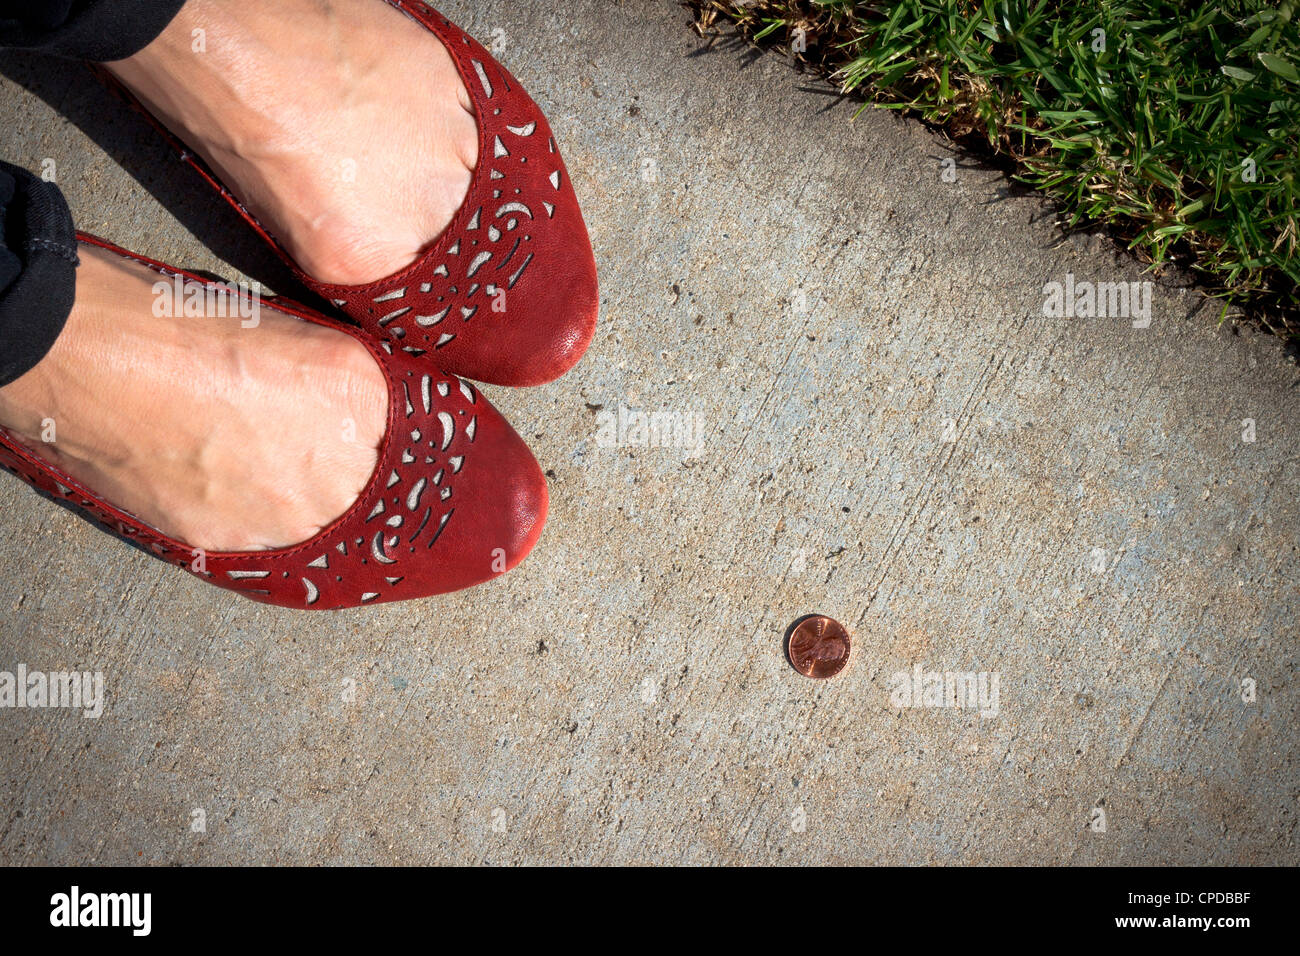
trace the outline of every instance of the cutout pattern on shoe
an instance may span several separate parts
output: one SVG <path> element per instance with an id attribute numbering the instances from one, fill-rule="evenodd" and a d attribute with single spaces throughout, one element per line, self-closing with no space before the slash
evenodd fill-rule
<path id="1" fill-rule="evenodd" d="M 374 334 L 391 340 L 410 355 L 429 355 L 438 368 L 472 379 L 502 385 L 533 385 L 552 380 L 576 364 L 593 338 L 599 306 L 596 267 L 586 227 L 555 138 L 545 116 L 516 80 L 483 46 L 427 4 L 415 0 L 383 0 L 435 35 L 449 51 L 473 104 L 479 136 L 479 155 L 466 198 L 449 227 L 411 265 L 383 279 L 363 285 L 322 284 L 303 272 L 266 227 L 220 182 L 206 164 L 172 134 L 104 69 L 95 72 L 139 111 L 174 145 L 181 155 L 269 243 L 303 283 Z"/>
<path id="2" fill-rule="evenodd" d="M 500 575 L 523 559 L 540 535 L 547 506 L 545 479 L 527 446 L 495 409 L 468 383 L 435 371 L 387 342 L 377 342 L 293 302 L 272 296 L 261 305 L 353 335 L 369 349 L 389 380 L 389 417 L 376 471 L 353 506 L 326 528 L 302 544 L 268 551 L 205 553 L 158 531 L 109 503 L 0 429 L 0 466 L 59 501 L 79 509 L 106 530 L 210 582 L 264 602 L 295 608 L 327 609 L 427 596 L 464 588 Z M 137 261 L 165 275 L 218 288 L 218 283 L 134 254 L 92 236 L 78 234 L 78 239 Z"/>

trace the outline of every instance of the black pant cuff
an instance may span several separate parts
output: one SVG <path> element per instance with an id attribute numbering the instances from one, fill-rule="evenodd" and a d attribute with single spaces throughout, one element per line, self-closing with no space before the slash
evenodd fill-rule
<path id="1" fill-rule="evenodd" d="M 123 59 L 140 51 L 162 32 L 182 7 L 185 0 L 0 0 L 0 47 L 30 49 L 65 57 L 105 62 Z"/>
<path id="2" fill-rule="evenodd" d="M 74 305 L 78 246 L 71 213 L 59 189 L 22 168 L 0 161 L 0 388 L 17 379 L 40 362 L 56 342 Z"/>

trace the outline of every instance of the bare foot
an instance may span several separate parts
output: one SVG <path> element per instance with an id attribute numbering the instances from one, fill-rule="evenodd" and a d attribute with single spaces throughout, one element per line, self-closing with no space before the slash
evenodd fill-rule
<path id="1" fill-rule="evenodd" d="M 413 262 L 448 226 L 466 196 L 479 150 L 471 102 L 448 51 L 433 34 L 381 0 L 189 0 L 161 36 L 134 57 L 107 65 L 163 123 L 200 154 L 307 274 L 323 282 L 352 285 L 378 280 Z"/>
<path id="2" fill-rule="evenodd" d="M 82 245 L 75 307 L 53 349 L 34 369 L 0 390 L 0 423 L 37 453 L 123 510 L 172 537 L 212 552 L 283 547 L 309 539 L 347 510 L 364 489 L 375 468 L 386 425 L 388 392 L 385 376 L 365 346 L 343 332 L 302 321 L 263 307 L 255 327 L 247 328 L 235 317 L 158 317 L 155 313 L 157 274 L 112 253 Z"/>

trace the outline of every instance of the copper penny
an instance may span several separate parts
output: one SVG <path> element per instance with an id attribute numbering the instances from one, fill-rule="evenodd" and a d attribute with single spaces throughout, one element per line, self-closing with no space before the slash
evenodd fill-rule
<path id="1" fill-rule="evenodd" d="M 848 632 L 840 623 L 826 616 L 813 614 L 801 619 L 796 624 L 790 634 L 787 647 L 788 657 L 792 666 L 800 673 L 809 678 L 822 679 L 833 677 L 843 669 L 849 659 L 851 642 Z"/>

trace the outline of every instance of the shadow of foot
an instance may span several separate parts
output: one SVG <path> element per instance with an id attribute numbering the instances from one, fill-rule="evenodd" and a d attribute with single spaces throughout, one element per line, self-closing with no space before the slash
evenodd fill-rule
<path id="1" fill-rule="evenodd" d="M 0 74 L 22 86 L 76 126 L 128 173 L 191 233 L 199 238 L 213 253 L 267 288 L 285 294 L 317 309 L 335 315 L 329 304 L 302 286 L 275 253 L 207 183 L 177 155 L 144 118 L 101 84 L 84 63 L 13 50 L 0 54 Z M 115 241 L 122 239 L 110 231 L 103 238 Z"/>

